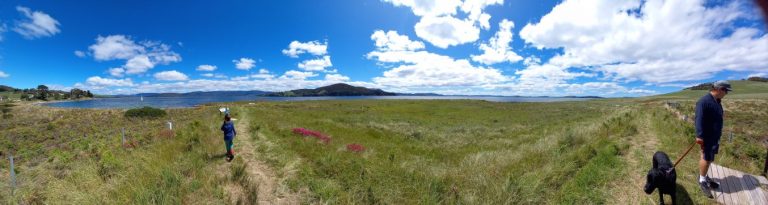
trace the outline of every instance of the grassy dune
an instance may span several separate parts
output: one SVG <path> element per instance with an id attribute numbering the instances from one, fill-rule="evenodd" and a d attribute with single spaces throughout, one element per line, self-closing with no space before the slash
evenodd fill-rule
<path id="1" fill-rule="evenodd" d="M 274 173 L 273 180 L 278 189 L 301 194 L 303 203 L 358 204 L 623 204 L 658 203 L 657 195 L 646 196 L 642 189 L 653 151 L 665 151 L 675 160 L 693 140 L 693 125 L 681 120 L 663 105 L 672 99 L 682 104 L 678 111 L 690 115 L 694 101 L 703 93 L 684 92 L 639 99 L 608 99 L 579 102 L 531 103 L 502 103 L 461 100 L 376 100 L 237 103 L 168 110 L 168 116 L 161 119 L 139 120 L 123 117 L 123 110 L 58 109 L 25 104 L 9 107 L 13 119 L 0 121 L 0 149 L 3 159 L 0 163 L 0 198 L 4 203 L 151 204 L 204 204 L 251 203 L 264 197 L 252 175 L 254 162 L 264 162 Z M 717 163 L 754 174 L 761 172 L 766 150 L 758 143 L 767 132 L 768 100 L 762 98 L 768 91 L 755 82 L 734 82 L 735 89 L 744 91 L 743 95 L 730 94 L 724 103 L 727 112 L 726 129 L 735 135 L 731 142 L 725 134 Z M 230 163 L 223 162 L 218 106 L 231 106 L 236 119 L 248 119 L 236 125 L 241 129 L 245 126 L 251 131 L 239 136 L 253 150 L 241 150 L 242 143 L 234 145 L 238 153 L 250 152 Z M 696 152 L 685 159 L 678 168 L 678 202 L 682 204 L 706 204 L 714 202 L 703 197 L 696 184 Z M 14 195 L 10 195 L 8 157 L 11 152 L 16 159 L 18 187 Z M 318 131 L 331 137 L 328 143 L 295 134 L 291 129 L 299 127 Z M 120 131 L 124 126 L 128 132 L 129 147 L 120 146 Z M 355 143 L 366 148 L 361 152 L 349 151 L 347 145 Z M 175 121 L 173 133 L 167 130 L 166 120 Z"/>

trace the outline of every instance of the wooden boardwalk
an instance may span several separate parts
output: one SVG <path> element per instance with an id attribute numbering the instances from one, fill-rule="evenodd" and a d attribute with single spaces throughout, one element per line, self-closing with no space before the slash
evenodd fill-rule
<path id="1" fill-rule="evenodd" d="M 713 163 L 710 168 L 708 175 L 716 182 L 720 183 L 720 187 L 717 189 L 713 189 L 713 195 L 717 201 L 722 204 L 733 205 L 749 204 L 768 205 L 768 194 L 763 187 L 768 186 L 768 180 L 764 177 L 747 174 L 740 171 L 723 167 Z"/>

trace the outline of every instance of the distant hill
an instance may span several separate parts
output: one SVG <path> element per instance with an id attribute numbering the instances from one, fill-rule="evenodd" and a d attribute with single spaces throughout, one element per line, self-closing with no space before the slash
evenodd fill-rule
<path id="1" fill-rule="evenodd" d="M 270 92 L 254 90 L 252 91 L 200 91 L 185 93 L 143 93 L 132 95 L 127 95 L 130 96 L 157 97 L 206 97 L 229 96 L 239 96 L 256 95 L 260 95 L 269 94 Z M 124 95 L 116 97 L 126 97 Z"/>
<path id="2" fill-rule="evenodd" d="M 749 99 L 768 99 L 768 82 L 755 81 L 751 80 L 732 80 L 728 82 L 730 82 L 734 91 L 729 93 L 726 98 L 738 99 L 742 98 Z M 680 91 L 676 92 L 653 96 L 649 96 L 650 98 L 691 99 L 696 99 L 702 96 L 708 92 L 709 88 L 702 90 L 698 89 L 694 89 L 694 87 L 698 87 L 702 85 L 698 85 L 693 87 L 684 89 Z"/>
<path id="3" fill-rule="evenodd" d="M 280 97 L 295 97 L 318 96 L 394 96 L 398 94 L 394 93 L 386 92 L 380 89 L 371 89 L 363 87 L 352 86 L 347 84 L 341 83 L 331 85 L 317 88 L 313 89 L 302 89 L 280 92 L 265 94 L 265 96 Z"/>

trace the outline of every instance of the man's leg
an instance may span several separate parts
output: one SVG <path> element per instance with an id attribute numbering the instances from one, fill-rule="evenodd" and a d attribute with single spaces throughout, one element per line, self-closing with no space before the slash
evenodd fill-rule
<path id="1" fill-rule="evenodd" d="M 704 194 L 709 198 L 713 198 L 713 196 L 710 189 L 711 188 L 709 183 L 706 179 L 707 172 L 709 168 L 711 162 L 707 153 L 702 149 L 701 156 L 699 162 L 700 176 L 698 181 L 701 189 Z"/>
<path id="2" fill-rule="evenodd" d="M 705 159 L 703 151 L 702 150 L 701 156 L 699 161 L 700 177 L 700 182 L 703 181 L 704 181 L 704 177 L 708 175 L 707 174 L 711 162 L 710 162 L 706 160 Z"/>

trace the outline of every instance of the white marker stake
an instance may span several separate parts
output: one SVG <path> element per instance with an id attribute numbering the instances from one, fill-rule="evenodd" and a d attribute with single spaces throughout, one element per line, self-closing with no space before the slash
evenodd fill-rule
<path id="1" fill-rule="evenodd" d="M 173 125 L 171 121 L 166 122 L 168 123 L 168 126 L 171 131 L 173 129 Z"/>
<path id="2" fill-rule="evenodd" d="M 11 195 L 13 195 L 16 187 L 16 178 L 15 173 L 13 156 L 11 155 L 9 156 L 10 162 L 10 171 L 11 189 Z"/>

